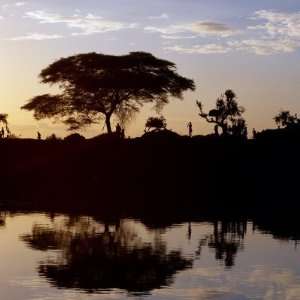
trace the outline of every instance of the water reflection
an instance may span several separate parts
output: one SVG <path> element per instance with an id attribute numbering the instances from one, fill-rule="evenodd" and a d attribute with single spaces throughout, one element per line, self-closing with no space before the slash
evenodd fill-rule
<path id="1" fill-rule="evenodd" d="M 192 267 L 194 262 L 201 258 L 202 248 L 207 247 L 214 251 L 216 260 L 221 262 L 227 268 L 234 267 L 236 255 L 244 249 L 244 241 L 247 231 L 247 221 L 214 221 L 210 226 L 210 231 L 200 236 L 193 236 L 194 240 L 198 240 L 198 247 L 188 258 L 183 256 L 181 251 L 168 251 L 166 244 L 160 237 L 166 232 L 166 228 L 152 229 L 158 227 L 152 224 L 149 231 L 155 233 L 156 238 L 152 241 L 145 242 L 135 229 L 125 220 L 119 220 L 112 223 L 103 223 L 92 217 L 67 217 L 56 220 L 55 215 L 50 215 L 50 219 L 53 225 L 49 226 L 34 225 L 31 234 L 22 235 L 22 239 L 30 248 L 43 251 L 50 250 L 59 250 L 58 254 L 53 258 L 41 262 L 38 268 L 40 276 L 47 278 L 50 283 L 59 288 L 68 288 L 84 290 L 88 292 L 115 289 L 123 289 L 133 294 L 140 293 L 148 293 L 155 289 L 171 285 L 175 274 L 179 272 Z M 188 226 L 187 242 L 191 240 L 193 228 L 190 222 Z"/>
<path id="2" fill-rule="evenodd" d="M 200 239 L 199 246 L 197 252 L 196 251 L 197 256 L 200 256 L 202 247 L 207 246 L 215 251 L 215 259 L 218 260 L 223 261 L 226 267 L 230 268 L 230 267 L 234 266 L 235 261 L 234 260 L 238 252 L 243 249 L 244 245 L 243 241 L 247 231 L 247 221 L 236 222 L 220 221 L 214 221 L 213 224 L 213 233 L 207 235 L 203 238 Z"/>
<path id="3" fill-rule="evenodd" d="M 41 262 L 38 270 L 40 275 L 48 279 L 50 283 L 60 288 L 74 288 L 91 292 L 118 288 L 126 290 L 131 293 L 147 293 L 154 289 L 170 285 L 173 277 L 177 272 L 192 267 L 192 260 L 181 256 L 181 251 L 167 251 L 165 243 L 160 239 L 155 239 L 154 243 L 145 243 L 134 230 L 122 221 L 112 226 L 108 224 L 101 224 L 90 218 L 82 217 L 78 218 L 69 218 L 63 222 L 54 222 L 52 227 L 46 227 L 38 225 L 34 226 L 31 234 L 21 236 L 23 241 L 32 249 L 43 250 L 60 250 L 59 254 L 54 258 Z"/>
<path id="4" fill-rule="evenodd" d="M 142 299 L 186 300 L 205 299 L 215 300 L 258 299 L 293 300 L 300 299 L 300 268 L 298 243 L 299 229 L 297 220 L 288 220 L 284 223 L 275 220 L 257 220 L 250 222 L 246 219 L 240 220 L 232 219 L 210 219 L 188 223 L 174 220 L 169 222 L 164 226 L 154 218 L 152 222 L 136 221 L 129 219 L 106 219 L 93 217 L 49 214 L 20 214 L 0 213 L 2 224 L 0 232 L 0 256 L 2 267 L 0 271 L 0 291 L 4 299 L 14 300 L 23 299 L 27 300 L 36 299 L 58 300 L 65 299 L 112 299 L 124 300 L 137 295 Z"/>
<path id="5" fill-rule="evenodd" d="M 0 212 L 0 228 L 5 226 L 6 222 L 6 218 L 7 214 L 6 212 Z"/>
<path id="6" fill-rule="evenodd" d="M 40 276 L 47 279 L 49 283 L 58 288 L 81 290 L 90 293 L 118 289 L 125 290 L 131 294 L 149 294 L 155 290 L 170 286 L 174 283 L 175 275 L 182 271 L 192 268 L 195 263 L 200 260 L 205 249 L 213 250 L 215 260 L 229 270 L 234 267 L 237 254 L 244 250 L 247 231 L 249 224 L 246 220 L 226 220 L 210 222 L 206 232 L 200 234 L 194 231 L 193 223 L 188 223 L 187 233 L 184 233 L 186 245 L 190 242 L 197 242 L 196 248 L 187 255 L 180 250 L 169 250 L 166 242 L 161 235 L 168 235 L 168 228 L 155 223 L 147 224 L 147 231 L 141 232 L 142 224 L 127 220 L 102 221 L 96 218 L 89 217 L 67 216 L 62 217 L 51 214 L 47 216 L 51 222 L 47 226 L 39 224 L 33 225 L 31 234 L 22 235 L 21 239 L 32 249 L 43 251 L 52 251 L 53 255 L 39 263 L 38 272 Z M 259 223 L 261 230 L 266 224 Z M 259 226 L 252 224 L 253 231 Z M 152 238 L 147 237 L 147 233 L 152 234 Z M 269 230 L 275 226 L 269 225 Z"/>

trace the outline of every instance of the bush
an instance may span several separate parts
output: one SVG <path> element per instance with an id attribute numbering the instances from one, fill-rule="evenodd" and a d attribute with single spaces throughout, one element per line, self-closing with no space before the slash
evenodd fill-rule
<path id="1" fill-rule="evenodd" d="M 57 141 L 62 139 L 58 137 L 57 137 L 54 133 L 52 134 L 45 139 L 48 141 Z"/>
<path id="2" fill-rule="evenodd" d="M 75 134 L 71 134 L 64 138 L 65 141 L 70 142 L 78 142 L 86 140 L 84 139 L 86 138 L 78 133 L 73 133 Z"/>
<path id="3" fill-rule="evenodd" d="M 158 117 L 149 117 L 145 125 L 145 132 L 154 131 L 156 131 L 165 130 L 167 126 L 166 119 L 162 116 Z"/>

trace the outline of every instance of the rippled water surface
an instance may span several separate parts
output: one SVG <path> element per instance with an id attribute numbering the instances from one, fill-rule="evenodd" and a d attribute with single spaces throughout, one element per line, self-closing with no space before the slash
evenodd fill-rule
<path id="1" fill-rule="evenodd" d="M 1 213 L 0 232 L 0 299 L 9 300 L 111 299 L 216 299 L 221 300 L 264 299 L 293 300 L 300 299 L 300 252 L 293 234 L 279 232 L 254 225 L 250 222 L 219 222 L 188 223 L 163 226 L 127 219 L 111 222 L 104 222 L 93 217 L 37 214 L 15 214 Z"/>

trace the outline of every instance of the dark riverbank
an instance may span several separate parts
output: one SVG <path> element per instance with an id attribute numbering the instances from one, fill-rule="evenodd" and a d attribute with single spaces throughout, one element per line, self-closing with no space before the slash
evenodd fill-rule
<path id="1" fill-rule="evenodd" d="M 198 137 L 191 138 L 168 134 L 160 134 L 139 138 L 126 140 L 104 137 L 88 140 L 69 141 L 5 140 L 0 142 L 0 155 L 2 159 L 0 180 L 1 184 L 1 204 L 3 208 L 43 210 L 61 210 L 87 212 L 98 212 L 109 211 L 115 214 L 132 214 L 139 212 L 163 214 L 169 213 L 182 215 L 186 214 L 243 215 L 249 216 L 268 213 L 277 214 L 295 214 L 299 207 L 298 180 L 300 142 L 296 136 L 276 138 L 259 137 L 255 140 L 243 140 L 232 138 Z"/>

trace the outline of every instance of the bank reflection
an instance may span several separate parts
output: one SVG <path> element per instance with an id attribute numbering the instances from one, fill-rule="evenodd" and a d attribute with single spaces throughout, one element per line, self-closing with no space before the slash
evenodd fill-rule
<path id="1" fill-rule="evenodd" d="M 55 214 L 48 214 L 49 223 L 45 225 L 35 224 L 30 233 L 22 236 L 22 240 L 32 249 L 43 251 L 48 251 L 47 258 L 38 264 L 38 273 L 56 288 L 76 289 L 90 293 L 105 292 L 115 289 L 127 291 L 130 295 L 143 294 L 150 294 L 155 289 L 171 286 L 175 280 L 177 274 L 192 267 L 202 259 L 202 254 L 204 247 L 210 249 L 215 259 L 226 269 L 235 267 L 237 255 L 245 249 L 245 239 L 250 228 L 254 231 L 271 233 L 275 239 L 296 239 L 299 231 L 293 222 L 288 226 L 278 226 L 278 222 L 250 222 L 246 219 L 240 220 L 209 220 L 192 223 L 173 222 L 184 226 L 163 225 L 158 221 L 137 222 L 127 219 L 122 220 L 116 219 L 105 221 L 99 217 L 56 216 Z M 167 236 L 173 236 L 181 247 L 170 248 Z M 204 229 L 199 231 L 199 223 Z"/>
<path id="2" fill-rule="evenodd" d="M 6 221 L 7 213 L 5 212 L 0 212 L 0 228 L 3 227 L 5 227 L 6 223 Z"/>
<path id="3" fill-rule="evenodd" d="M 225 267 L 229 268 L 233 267 L 235 263 L 235 259 L 238 252 L 244 250 L 244 239 L 246 235 L 247 231 L 247 221 L 214 221 L 212 233 L 207 235 L 200 239 L 198 249 L 196 252 L 196 257 L 200 258 L 201 252 L 203 247 L 206 246 L 214 250 L 215 254 L 215 259 L 223 263 Z"/>
<path id="4" fill-rule="evenodd" d="M 192 266 L 192 259 L 184 258 L 180 251 L 168 251 L 165 243 L 159 237 L 152 242 L 145 242 L 134 229 L 124 221 L 120 221 L 114 224 L 102 224 L 91 218 L 80 217 L 78 218 L 67 218 L 62 222 L 53 221 L 51 226 L 34 225 L 31 234 L 22 236 L 22 240 L 31 248 L 44 251 L 49 250 L 58 250 L 54 257 L 41 262 L 38 268 L 39 275 L 44 277 L 53 285 L 60 288 L 80 289 L 89 292 L 98 292 L 113 289 L 120 289 L 125 290 L 132 294 L 146 294 L 155 289 L 170 285 L 173 281 L 175 274 Z"/>

